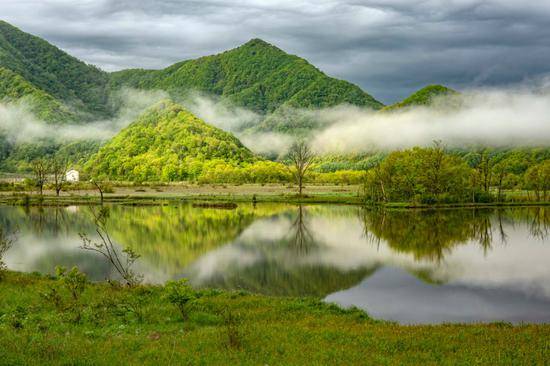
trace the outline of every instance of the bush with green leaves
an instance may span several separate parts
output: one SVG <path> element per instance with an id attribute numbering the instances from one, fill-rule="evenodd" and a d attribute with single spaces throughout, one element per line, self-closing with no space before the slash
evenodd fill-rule
<path id="1" fill-rule="evenodd" d="M 78 302 L 88 283 L 87 278 L 85 274 L 79 271 L 77 267 L 73 267 L 69 272 L 65 267 L 57 266 L 56 269 L 56 275 L 59 281 L 66 290 L 70 293 L 71 297 L 74 302 Z"/>
<path id="2" fill-rule="evenodd" d="M 187 320 L 189 316 L 187 309 L 187 305 L 191 302 L 200 297 L 200 293 L 196 292 L 188 283 L 188 279 L 182 279 L 175 281 L 170 281 L 165 284 L 165 296 L 168 301 L 177 307 L 181 315 L 183 320 Z"/>

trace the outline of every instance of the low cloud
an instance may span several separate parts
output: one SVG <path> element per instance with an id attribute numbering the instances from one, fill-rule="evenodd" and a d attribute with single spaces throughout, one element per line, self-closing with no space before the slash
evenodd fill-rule
<path id="1" fill-rule="evenodd" d="M 276 158 L 288 151 L 294 140 L 291 136 L 278 133 L 256 133 L 254 134 L 244 135 L 240 137 L 242 143 L 255 153 L 271 157 Z"/>
<path id="2" fill-rule="evenodd" d="M 192 93 L 190 97 L 186 98 L 182 103 L 193 113 L 206 122 L 219 128 L 233 133 L 238 137 L 243 144 L 255 153 L 272 158 L 276 158 L 282 153 L 286 152 L 294 140 L 291 136 L 273 132 L 257 133 L 250 133 L 247 129 L 256 125 L 262 121 L 263 116 L 244 108 L 236 106 L 229 101 L 198 93 Z"/>
<path id="3" fill-rule="evenodd" d="M 133 121 L 146 109 L 160 100 L 168 98 L 168 94 L 162 91 L 145 91 L 130 89 L 123 89 L 113 95 L 111 101 L 116 107 L 118 111 L 115 118 L 79 124 L 52 124 L 42 121 L 32 113 L 32 106 L 25 99 L 12 103 L 0 103 L 0 133 L 6 135 L 9 141 L 16 143 L 27 143 L 42 139 L 52 139 L 59 142 L 79 140 L 105 140 L 110 138 Z"/>
<path id="4" fill-rule="evenodd" d="M 227 100 L 221 99 L 195 92 L 182 102 L 190 111 L 208 123 L 224 130 L 232 132 L 241 131 L 248 126 L 252 126 L 260 122 L 262 117 L 258 114 L 246 109 L 234 105 Z"/>
<path id="5" fill-rule="evenodd" d="M 491 89 L 466 91 L 449 105 L 443 99 L 435 103 L 435 108 L 422 106 L 389 112 L 376 112 L 368 109 L 346 105 L 316 110 L 295 110 L 295 119 L 306 119 L 319 126 L 309 136 L 308 140 L 316 151 L 321 154 L 365 153 L 431 145 L 434 140 L 439 140 L 449 147 L 480 145 L 499 147 L 550 146 L 550 84 L 545 79 L 530 87 L 519 87 L 513 90 Z M 50 138 L 60 142 L 84 139 L 107 140 L 134 120 L 147 108 L 168 96 L 164 91 L 141 91 L 125 89 L 112 97 L 112 102 L 119 106 L 117 116 L 112 119 L 74 125 L 52 125 L 39 120 L 31 112 L 30 106 L 24 102 L 0 105 L 0 130 L 12 142 L 31 142 L 38 139 Z M 286 152 L 297 136 L 270 132 L 251 133 L 249 128 L 261 122 L 263 117 L 251 111 L 232 105 L 230 101 L 194 94 L 182 103 L 190 110 L 208 123 L 235 134 L 249 148 L 256 153 L 273 158 L 279 157 Z"/>
<path id="6" fill-rule="evenodd" d="M 330 126 L 313 136 L 312 145 L 318 151 L 324 153 L 339 153 L 366 152 L 374 150 L 389 150 L 430 145 L 435 140 L 441 140 L 446 146 L 453 147 L 478 144 L 497 147 L 510 146 L 550 146 L 550 92 L 544 89 L 535 91 L 512 91 L 494 90 L 468 91 L 461 96 L 460 107 L 440 108 L 419 107 L 393 112 L 377 113 L 350 106 L 343 106 L 312 112 L 317 120 Z"/>

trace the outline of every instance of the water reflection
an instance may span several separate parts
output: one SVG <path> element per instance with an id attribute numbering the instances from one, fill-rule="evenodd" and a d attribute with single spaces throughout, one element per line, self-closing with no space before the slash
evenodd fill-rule
<path id="1" fill-rule="evenodd" d="M 142 207 L 112 206 L 108 227 L 114 240 L 123 247 L 129 247 L 141 255 L 137 270 L 144 274 L 147 282 L 160 282 L 185 275 L 197 286 L 211 286 L 231 289 L 240 288 L 273 295 L 317 296 L 346 305 L 362 306 L 377 317 L 407 322 L 469 321 L 480 320 L 550 321 L 550 208 L 538 207 L 529 208 L 378 211 L 345 206 L 293 206 L 278 204 L 251 204 L 228 210 L 194 208 L 189 205 Z M 7 230 L 19 228 L 19 241 L 6 253 L 6 263 L 14 270 L 52 272 L 55 265 L 77 265 L 96 280 L 112 277 L 113 271 L 102 258 L 78 249 L 81 244 L 78 232 L 94 235 L 93 219 L 87 208 L 36 208 L 0 207 L 0 225 Z"/>

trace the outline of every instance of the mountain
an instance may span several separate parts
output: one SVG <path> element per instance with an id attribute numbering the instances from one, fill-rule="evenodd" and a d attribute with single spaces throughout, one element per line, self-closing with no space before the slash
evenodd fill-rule
<path id="1" fill-rule="evenodd" d="M 458 92 L 450 88 L 448 88 L 442 85 L 429 85 L 415 92 L 403 100 L 399 102 L 389 106 L 384 107 L 382 110 L 384 111 L 388 111 L 401 109 L 416 106 L 426 105 L 431 105 L 439 98 L 441 98 L 458 95 Z"/>
<path id="2" fill-rule="evenodd" d="M 24 32 L 4 21 L 0 21 L 0 67 L 4 74 L 8 73 L 10 80 L 4 81 L 0 93 L 0 99 L 16 94 L 23 84 L 25 88 L 54 104 L 64 104 L 75 110 L 81 111 L 87 114 L 102 115 L 107 115 L 109 111 L 107 99 L 109 74 L 83 62 L 73 57 L 42 39 Z"/>
<path id="3" fill-rule="evenodd" d="M 296 118 L 292 110 L 332 106 L 344 103 L 380 109 L 383 105 L 356 85 L 329 77 L 302 58 L 288 54 L 276 47 L 258 39 L 254 39 L 239 47 L 219 54 L 181 62 L 161 70 L 128 70 L 112 73 L 108 73 L 79 60 L 40 38 L 22 31 L 4 21 L 0 21 L 0 102 L 19 105 L 35 114 L 37 118 L 53 124 L 64 123 L 85 123 L 89 121 L 110 119 L 117 114 L 121 103 L 114 96 L 123 88 L 129 87 L 144 90 L 164 90 L 180 101 L 194 92 L 215 96 L 236 106 L 251 109 L 261 115 L 259 125 L 241 126 L 252 131 L 275 131 L 297 134 L 314 129 L 316 124 Z M 15 143 L 0 129 L 0 170 L 28 170 L 28 163 L 35 158 L 56 155 L 67 144 L 47 138 L 34 143 Z M 71 151 L 76 151 L 79 158 L 89 153 L 96 144 L 85 141 L 75 145 L 73 141 L 68 141 Z"/>
<path id="4" fill-rule="evenodd" d="M 302 58 L 288 54 L 276 47 L 259 39 L 254 39 L 241 46 L 219 54 L 181 62 L 161 70 L 144 70 L 138 69 L 121 71 L 111 74 L 111 87 L 115 89 L 125 86 L 142 89 L 162 89 L 171 93 L 172 97 L 184 97 L 193 91 L 220 96 L 229 100 L 235 104 L 262 114 L 272 113 L 282 106 L 305 108 L 314 107 L 326 107 L 344 103 L 379 109 L 383 107 L 381 103 L 355 85 L 348 82 L 329 77 Z"/>
<path id="5" fill-rule="evenodd" d="M 176 103 L 166 100 L 159 103 L 149 109 L 135 121 L 119 133 L 99 150 L 86 165 L 86 169 L 94 176 L 106 176 L 112 179 L 139 181 L 168 181 L 196 179 L 206 163 L 217 162 L 235 166 L 245 162 L 254 162 L 257 158 L 235 137 L 229 133 L 207 124 Z"/>

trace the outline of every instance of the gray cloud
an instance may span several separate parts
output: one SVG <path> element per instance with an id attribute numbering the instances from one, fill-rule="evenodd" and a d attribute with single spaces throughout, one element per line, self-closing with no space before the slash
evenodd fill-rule
<path id="1" fill-rule="evenodd" d="M 2 5 L 2 18 L 27 31 L 43 37 L 78 57 L 108 70 L 115 70 L 130 67 L 160 68 L 181 60 L 218 52 L 234 47 L 254 37 L 262 38 L 289 52 L 304 57 L 330 75 L 354 82 L 387 104 L 428 83 L 443 83 L 456 88 L 509 85 L 546 75 L 550 70 L 546 60 L 550 59 L 550 1 L 525 2 L 517 0 L 426 0 L 420 1 L 392 0 L 285 0 L 281 1 L 233 0 L 178 1 L 174 0 L 93 0 L 81 1 L 59 0 L 3 0 Z"/>

